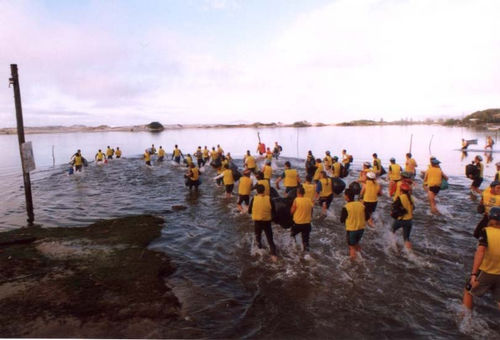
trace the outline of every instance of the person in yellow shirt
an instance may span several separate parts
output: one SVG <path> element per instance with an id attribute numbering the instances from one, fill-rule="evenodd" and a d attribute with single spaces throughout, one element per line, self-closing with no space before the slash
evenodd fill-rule
<path id="1" fill-rule="evenodd" d="M 412 247 L 410 240 L 410 234 L 412 226 L 413 215 L 414 207 L 414 201 L 410 193 L 411 187 L 406 183 L 402 183 L 400 189 L 402 193 L 398 197 L 393 203 L 393 205 L 397 206 L 403 213 L 396 218 L 392 226 L 392 232 L 395 233 L 398 229 L 403 228 L 403 237 L 406 249 L 411 249 Z"/>
<path id="2" fill-rule="evenodd" d="M 194 185 L 195 190 L 198 191 L 198 187 L 200 184 L 200 179 L 199 181 L 200 174 L 199 169 L 195 166 L 194 162 L 189 165 L 189 169 L 185 176 L 187 180 L 186 181 L 186 186 L 188 186 L 190 191 Z"/>
<path id="3" fill-rule="evenodd" d="M 347 154 L 347 153 L 346 149 L 343 149 L 342 152 L 342 161 L 343 165 L 347 172 L 349 170 L 350 166 L 353 161 L 353 159 L 352 155 Z"/>
<path id="4" fill-rule="evenodd" d="M 220 145 L 218 143 L 217 146 L 217 154 L 220 156 L 224 155 L 224 151 Z"/>
<path id="5" fill-rule="evenodd" d="M 306 175 L 305 181 L 302 185 L 304 189 L 305 192 L 303 197 L 310 198 L 313 203 L 315 202 L 316 190 L 316 185 L 312 183 L 312 176 L 310 175 Z"/>
<path id="6" fill-rule="evenodd" d="M 396 188 L 397 182 L 401 180 L 401 166 L 397 164 L 395 158 L 391 158 L 390 160 L 390 164 L 388 168 L 388 176 L 390 181 L 389 184 L 389 192 L 390 196 L 393 196 Z"/>
<path id="7" fill-rule="evenodd" d="M 76 153 L 73 156 L 71 162 L 74 166 L 74 172 L 81 172 L 84 163 L 84 159 L 81 154 L 81 150 L 79 148 Z"/>
<path id="8" fill-rule="evenodd" d="M 263 249 L 261 238 L 262 230 L 265 233 L 268 244 L 270 248 L 271 258 L 273 262 L 277 261 L 276 247 L 273 240 L 273 235 L 271 223 L 274 211 L 275 211 L 273 203 L 269 196 L 264 195 L 264 187 L 261 185 L 257 185 L 257 195 L 251 200 L 248 211 L 251 215 L 254 222 L 254 229 L 256 242 L 259 249 Z"/>
<path id="9" fill-rule="evenodd" d="M 108 159 L 112 159 L 114 154 L 114 150 L 108 145 L 106 151 L 107 160 Z"/>
<path id="10" fill-rule="evenodd" d="M 117 159 L 121 158 L 122 154 L 122 149 L 121 151 L 119 147 L 117 147 L 116 150 L 115 154 Z"/>
<path id="11" fill-rule="evenodd" d="M 273 152 L 271 151 L 269 147 L 267 147 L 266 152 L 266 157 L 265 155 L 266 160 L 272 161 L 273 156 Z"/>
<path id="12" fill-rule="evenodd" d="M 439 165 L 441 162 L 437 159 L 433 157 L 431 160 L 431 165 L 425 173 L 424 182 L 428 188 L 427 192 L 429 201 L 431 208 L 431 212 L 435 214 L 440 214 L 436 206 L 435 198 L 439 192 L 441 187 L 443 177 L 446 181 L 448 178 L 442 171 Z"/>
<path id="13" fill-rule="evenodd" d="M 203 151 L 203 165 L 204 165 L 209 161 L 210 157 L 210 152 L 205 144 Z"/>
<path id="14" fill-rule="evenodd" d="M 101 150 L 102 149 L 99 149 L 95 156 L 95 161 L 98 163 L 104 162 L 104 157 L 105 157 Z"/>
<path id="15" fill-rule="evenodd" d="M 414 178 L 416 174 L 416 167 L 418 166 L 415 160 L 415 159 L 412 158 L 412 154 L 411 153 L 407 153 L 406 155 L 405 170 L 407 173 L 411 174 L 411 177 Z"/>
<path id="16" fill-rule="evenodd" d="M 163 162 L 165 155 L 165 150 L 161 147 L 163 146 L 159 146 L 158 154 L 158 158 L 157 161 L 159 162 Z"/>
<path id="17" fill-rule="evenodd" d="M 265 164 L 262 169 L 262 171 L 264 175 L 264 179 L 268 180 L 269 182 L 271 178 L 273 170 L 271 164 L 271 160 L 266 160 Z"/>
<path id="18" fill-rule="evenodd" d="M 361 183 L 365 183 L 367 179 L 366 174 L 371 171 L 371 166 L 370 162 L 365 162 L 364 161 L 362 170 L 361 170 L 358 178 L 358 182 Z"/>
<path id="19" fill-rule="evenodd" d="M 320 178 L 316 184 L 316 198 L 319 202 L 322 208 L 322 215 L 326 215 L 327 212 L 333 199 L 332 180 L 327 176 L 325 171 L 320 172 Z"/>
<path id="20" fill-rule="evenodd" d="M 203 153 L 201 147 L 202 146 L 198 146 L 197 150 L 195 151 L 193 155 L 194 155 L 197 161 L 197 165 L 199 169 L 200 168 L 204 165 L 203 157 Z"/>
<path id="21" fill-rule="evenodd" d="M 479 243 L 475 254 L 470 279 L 467 283 L 464 291 L 463 300 L 463 305 L 471 311 L 473 307 L 473 296 L 483 296 L 486 292 L 490 291 L 493 298 L 500 310 L 500 207 L 493 207 L 490 211 L 490 220 L 487 227 L 481 231 L 481 235 L 479 239 Z"/>
<path id="22" fill-rule="evenodd" d="M 491 182 L 489 188 L 485 189 L 482 193 L 481 201 L 478 208 L 478 212 L 483 212 L 483 217 L 474 230 L 473 235 L 475 238 L 479 238 L 480 234 L 480 231 L 486 227 L 488 223 L 489 219 L 489 212 L 491 208 L 496 206 L 500 206 L 500 182 L 496 180 Z"/>
<path id="23" fill-rule="evenodd" d="M 292 190 L 297 188 L 297 187 L 300 183 L 300 178 L 296 169 L 291 169 L 291 164 L 288 160 L 285 163 L 285 169 L 282 175 L 277 179 L 275 184 L 277 189 L 279 190 L 279 184 L 282 179 L 284 179 L 285 193 L 285 195 Z"/>
<path id="24" fill-rule="evenodd" d="M 271 186 L 270 188 L 270 183 L 268 180 L 264 179 L 264 175 L 262 171 L 258 171 L 256 175 L 255 176 L 257 180 L 257 181 L 253 187 L 251 188 L 256 190 L 257 185 L 263 185 L 265 189 L 264 195 L 265 194 L 266 196 L 270 196 L 270 192 Z"/>
<path id="25" fill-rule="evenodd" d="M 332 156 L 331 158 L 330 151 L 326 151 L 325 154 L 325 158 L 324 156 L 323 162 L 325 170 L 331 171 L 330 170 L 333 163 Z"/>
<path id="26" fill-rule="evenodd" d="M 184 155 L 183 155 L 181 150 L 179 149 L 177 144 L 176 143 L 174 150 L 173 150 L 171 159 L 173 159 L 177 164 L 181 164 L 180 163 L 181 156 L 184 160 Z"/>
<path id="27" fill-rule="evenodd" d="M 342 169 L 342 165 L 339 161 L 338 163 L 338 157 L 336 156 L 335 155 L 332 159 L 332 177 L 335 178 L 339 178 L 341 174 Z"/>
<path id="28" fill-rule="evenodd" d="M 381 161 L 378 157 L 377 153 L 373 153 L 372 155 L 373 159 L 373 166 L 372 168 L 374 173 L 378 176 L 380 176 L 384 174 L 382 169 L 382 165 Z"/>
<path id="29" fill-rule="evenodd" d="M 256 161 L 254 157 L 251 154 L 249 150 L 248 149 L 245 157 L 244 162 L 244 163 L 247 169 L 253 173 L 255 173 L 256 169 Z"/>
<path id="30" fill-rule="evenodd" d="M 143 157 L 145 161 L 145 163 L 147 166 L 151 166 L 150 155 L 149 151 L 150 150 L 146 149 L 145 150 Z"/>
<path id="31" fill-rule="evenodd" d="M 349 188 L 344 191 L 344 198 L 347 202 L 342 209 L 341 213 L 340 222 L 345 223 L 346 229 L 346 235 L 350 258 L 355 259 L 357 255 L 361 250 L 359 243 L 363 235 L 366 223 L 366 211 L 363 203 L 354 200 L 355 195 L 353 191 Z"/>
<path id="32" fill-rule="evenodd" d="M 367 222 L 369 226 L 374 227 L 374 223 L 372 215 L 375 211 L 378 203 L 378 198 L 381 194 L 381 186 L 377 181 L 375 172 L 371 171 L 366 174 L 367 179 L 361 190 L 360 195 L 363 201 L 365 207 L 366 215 L 368 220 Z"/>
<path id="33" fill-rule="evenodd" d="M 483 158 L 479 155 L 477 155 L 474 159 L 474 160 L 473 164 L 477 167 L 478 171 L 477 170 L 478 175 L 474 178 L 470 188 L 471 192 L 475 192 L 476 193 L 481 194 L 480 185 L 482 184 L 483 180 L 483 176 L 484 166 L 481 162 Z"/>
<path id="34" fill-rule="evenodd" d="M 321 174 L 321 173 L 324 169 L 322 161 L 318 158 L 315 163 L 315 169 L 316 169 L 314 173 L 313 180 L 315 182 L 319 181 Z"/>
<path id="35" fill-rule="evenodd" d="M 226 199 L 232 197 L 232 192 L 234 188 L 234 179 L 232 170 L 230 169 L 228 163 L 224 164 L 222 172 L 217 176 L 213 179 L 217 179 L 222 178 L 225 186 L 226 195 Z"/>
<path id="36" fill-rule="evenodd" d="M 245 203 L 248 208 L 250 199 L 250 195 L 252 188 L 252 180 L 250 177 L 250 171 L 246 170 L 243 172 L 243 176 L 239 179 L 238 192 L 239 198 L 238 196 L 237 206 L 239 211 L 243 213 L 244 211 L 242 204 Z"/>
<path id="37" fill-rule="evenodd" d="M 302 238 L 303 250 L 304 252 L 308 252 L 310 249 L 309 241 L 310 235 L 312 228 L 311 223 L 313 206 L 313 202 L 308 198 L 304 197 L 305 191 L 302 185 L 297 188 L 297 196 L 294 200 L 291 207 L 290 211 L 293 217 L 293 221 L 294 223 L 291 228 L 291 237 L 295 239 L 295 236 L 300 233 Z"/>

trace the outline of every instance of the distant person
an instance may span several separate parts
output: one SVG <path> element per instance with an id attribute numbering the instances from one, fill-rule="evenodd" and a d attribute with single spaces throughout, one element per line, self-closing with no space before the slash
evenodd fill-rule
<path id="1" fill-rule="evenodd" d="M 177 164 L 181 164 L 180 163 L 181 156 L 184 160 L 184 155 L 183 155 L 181 150 L 179 149 L 177 144 L 176 144 L 172 153 L 172 155 L 171 159 L 173 159 Z"/>
<path id="2" fill-rule="evenodd" d="M 190 191 L 191 191 L 193 187 L 194 187 L 196 191 L 198 191 L 198 187 L 200 184 L 200 179 L 199 181 L 200 174 L 199 170 L 195 165 L 194 163 L 190 163 L 189 169 L 186 175 L 187 180 L 186 182 L 186 186 L 188 186 Z"/>
<path id="3" fill-rule="evenodd" d="M 487 136 L 485 148 L 483 149 L 488 149 L 488 147 L 491 151 L 495 142 L 493 140 L 491 136 Z"/>
<path id="4" fill-rule="evenodd" d="M 353 161 L 353 159 L 352 155 L 348 154 L 345 148 L 344 150 L 343 148 L 342 153 L 342 163 L 344 167 L 346 172 L 349 170 L 350 166 Z"/>
<path id="5" fill-rule="evenodd" d="M 148 149 L 145 149 L 144 155 L 143 156 L 145 163 L 147 166 L 151 166 L 151 155 Z"/>
<path id="6" fill-rule="evenodd" d="M 251 215 L 254 222 L 254 229 L 256 242 L 259 249 L 263 248 L 261 239 L 262 231 L 265 233 L 268 244 L 270 248 L 271 258 L 273 262 L 277 261 L 276 247 L 274 243 L 271 223 L 274 206 L 272 201 L 269 196 L 264 196 L 264 187 L 261 185 L 257 185 L 257 195 L 251 200 L 248 211 Z"/>
<path id="7" fill-rule="evenodd" d="M 313 176 L 313 181 L 315 180 L 314 178 L 316 174 L 316 161 L 313 154 L 311 150 L 309 150 L 307 154 L 305 164 L 306 174 L 311 174 L 309 175 Z"/>
<path id="8" fill-rule="evenodd" d="M 95 161 L 100 163 L 103 162 L 104 162 L 105 157 L 101 150 L 102 149 L 99 149 L 95 156 Z"/>
<path id="9" fill-rule="evenodd" d="M 230 169 L 228 163 L 224 164 L 222 172 L 217 176 L 213 179 L 217 179 L 221 178 L 223 179 L 224 187 L 225 185 L 226 198 L 231 198 L 232 196 L 232 192 L 234 188 L 234 179 L 232 170 Z"/>
<path id="10" fill-rule="evenodd" d="M 338 157 L 336 156 L 335 155 L 332 159 L 332 177 L 335 178 L 339 178 L 341 175 L 342 169 L 342 165 L 339 161 L 338 163 Z"/>
<path id="11" fill-rule="evenodd" d="M 388 176 L 390 181 L 389 184 L 389 190 L 390 196 L 393 196 L 396 189 L 397 182 L 401 180 L 401 166 L 397 164 L 395 158 L 392 157 L 390 160 L 390 164 L 388 168 Z"/>
<path id="12" fill-rule="evenodd" d="M 427 171 L 426 171 L 424 179 L 424 183 L 428 188 L 427 192 L 432 214 L 441 214 L 438 210 L 436 205 L 435 198 L 439 192 L 441 188 L 442 180 L 445 179 L 447 180 L 448 178 L 442 171 L 439 165 L 441 162 L 432 156 L 431 160 L 431 164 Z"/>
<path id="13" fill-rule="evenodd" d="M 205 165 L 209 160 L 210 158 L 210 152 L 205 144 L 203 151 L 203 161 Z"/>
<path id="14" fill-rule="evenodd" d="M 114 150 L 110 148 L 109 144 L 107 147 L 106 153 L 107 159 L 112 159 L 114 154 Z"/>
<path id="15" fill-rule="evenodd" d="M 330 171 L 333 161 L 331 156 L 330 151 L 326 151 L 325 153 L 325 157 L 323 159 L 323 163 L 325 170 Z"/>
<path id="16" fill-rule="evenodd" d="M 224 155 L 224 151 L 220 145 L 218 143 L 217 145 L 217 152 L 219 156 L 223 156 Z"/>
<path id="17" fill-rule="evenodd" d="M 316 169 L 313 176 L 313 182 L 316 182 L 320 180 L 321 174 L 324 170 L 324 167 L 321 159 L 319 157 L 315 162 L 315 169 Z"/>
<path id="18" fill-rule="evenodd" d="M 278 177 L 275 184 L 277 189 L 279 190 L 279 184 L 282 179 L 283 179 L 284 184 L 285 188 L 285 195 L 292 190 L 297 188 L 297 187 L 300 183 L 300 178 L 296 169 L 292 169 L 291 167 L 291 163 L 288 161 L 285 162 L 285 167 L 284 171 L 281 176 Z"/>
<path id="19" fill-rule="evenodd" d="M 282 147 L 277 143 L 279 142 L 275 142 L 275 144 L 273 150 L 273 155 L 277 161 L 277 159 L 278 159 L 282 150 Z"/>
<path id="20" fill-rule="evenodd" d="M 478 245 L 474 257 L 470 278 L 467 282 L 463 297 L 463 305 L 471 311 L 473 307 L 473 296 L 482 297 L 486 292 L 491 291 L 492 297 L 500 309 L 500 207 L 493 207 L 490 211 L 490 219 L 487 227 L 482 230 Z"/>
<path id="21" fill-rule="evenodd" d="M 474 159 L 473 164 L 475 165 L 478 170 L 477 171 L 477 176 L 471 179 L 473 179 L 473 180 L 470 188 L 471 192 L 481 194 L 480 185 L 482 184 L 483 180 L 483 176 L 484 166 L 481 162 L 483 158 L 479 155 L 477 155 Z"/>
<path id="22" fill-rule="evenodd" d="M 159 162 L 163 162 L 164 160 L 165 154 L 166 156 L 165 150 L 161 147 L 163 146 L 159 146 L 158 153 L 158 157 L 157 161 Z"/>
<path id="23" fill-rule="evenodd" d="M 273 170 L 271 164 L 271 160 L 266 160 L 265 164 L 262 169 L 263 174 L 265 179 L 269 181 L 271 181 L 270 180 L 272 176 Z"/>
<path id="24" fill-rule="evenodd" d="M 353 191 L 349 188 L 344 191 L 344 198 L 347 203 L 343 206 L 341 213 L 340 222 L 345 223 L 347 242 L 351 259 L 355 259 L 357 255 L 361 250 L 359 243 L 363 235 L 366 223 L 366 211 L 363 203 L 354 200 L 355 195 Z"/>
<path id="25" fill-rule="evenodd" d="M 410 174 L 412 178 L 414 178 L 416 174 L 417 163 L 415 159 L 413 158 L 411 153 L 408 153 L 406 154 L 405 171 Z"/>
<path id="26" fill-rule="evenodd" d="M 273 152 L 271 151 L 269 147 L 268 146 L 266 150 L 266 154 L 265 156 L 266 160 L 271 161 L 272 161 L 273 156 Z"/>
<path id="27" fill-rule="evenodd" d="M 379 176 L 383 175 L 382 170 L 382 165 L 381 161 L 378 157 L 377 153 L 373 153 L 372 155 L 373 161 L 372 169 L 374 173 L 378 176 Z"/>
<path id="28" fill-rule="evenodd" d="M 77 172 L 81 172 L 83 166 L 84 160 L 81 154 L 81 151 L 79 150 L 73 155 L 71 163 L 72 164 L 74 165 L 74 171 Z"/>
<path id="29" fill-rule="evenodd" d="M 250 172 L 255 173 L 256 169 L 256 161 L 255 159 L 251 154 L 249 150 L 247 150 L 246 157 L 245 155 L 244 162 L 245 166 Z"/>
<path id="30" fill-rule="evenodd" d="M 371 163 L 369 162 L 364 162 L 362 166 L 362 170 L 361 170 L 357 181 L 360 183 L 365 183 L 367 179 L 366 175 L 367 175 L 368 172 L 372 172 L 371 165 Z"/>
<path id="31" fill-rule="evenodd" d="M 291 236 L 295 241 L 295 236 L 300 233 L 302 238 L 303 250 L 304 252 L 308 252 L 310 249 L 309 241 L 310 233 L 312 229 L 311 223 L 312 217 L 313 203 L 308 197 L 304 197 L 305 191 L 303 187 L 299 186 L 297 189 L 297 196 L 294 200 L 291 207 L 291 213 L 293 217 L 293 221 L 294 223 L 291 228 Z"/>
<path id="32" fill-rule="evenodd" d="M 156 154 L 157 151 L 153 143 L 149 151 L 149 153 L 152 155 Z"/>
<path id="33" fill-rule="evenodd" d="M 197 161 L 198 167 L 199 168 L 200 168 L 204 165 L 203 154 L 201 147 L 202 146 L 198 146 L 197 150 L 195 151 L 194 155 Z"/>
<path id="34" fill-rule="evenodd" d="M 333 192 L 332 183 L 331 179 L 327 176 L 325 171 L 321 171 L 319 179 L 316 184 L 316 198 L 319 202 L 322 208 L 322 215 L 326 215 L 329 208 L 333 199 Z"/>
<path id="35" fill-rule="evenodd" d="M 260 156 L 262 156 L 266 151 L 266 147 L 264 143 L 259 142 L 258 144 L 257 151 Z"/>
<path id="36" fill-rule="evenodd" d="M 122 154 L 122 150 L 118 147 L 116 147 L 116 151 L 115 154 L 117 159 L 121 158 Z"/>
<path id="37" fill-rule="evenodd" d="M 191 164 L 193 164 L 193 159 L 191 155 L 192 154 L 187 154 L 185 158 L 184 157 L 184 162 L 188 168 Z"/>
<path id="38" fill-rule="evenodd" d="M 469 142 L 466 140 L 462 138 L 462 145 L 461 149 L 464 151 L 467 150 L 468 146 L 469 146 Z"/>

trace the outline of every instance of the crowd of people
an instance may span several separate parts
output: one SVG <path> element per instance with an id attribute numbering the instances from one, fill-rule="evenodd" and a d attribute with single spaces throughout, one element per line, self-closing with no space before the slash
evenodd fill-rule
<path id="1" fill-rule="evenodd" d="M 199 146 L 192 154 L 184 154 L 176 144 L 172 151 L 171 160 L 181 165 L 181 158 L 186 166 L 185 183 L 189 190 L 198 190 L 201 175 L 208 163 L 216 173 L 213 179 L 217 185 L 224 187 L 226 199 L 232 197 L 236 182 L 238 196 L 236 207 L 242 213 L 248 213 L 253 221 L 256 243 L 259 248 L 263 248 L 262 231 L 266 237 L 272 261 L 278 261 L 278 251 L 273 239 L 272 222 L 276 213 L 274 197 L 278 197 L 281 183 L 284 187 L 283 197 L 289 197 L 289 213 L 293 222 L 291 228 L 291 237 L 301 234 L 303 252 L 308 253 L 310 246 L 311 223 L 314 205 L 320 206 L 322 215 L 326 215 L 335 195 L 336 188 L 348 174 L 354 157 L 343 150 L 340 158 L 326 151 L 323 158 L 316 158 L 310 150 L 307 155 L 304 166 L 306 175 L 303 180 L 290 161 L 285 161 L 283 170 L 273 177 L 272 159 L 278 159 L 282 149 L 277 142 L 272 151 L 259 141 L 257 149 L 258 156 L 253 156 L 248 149 L 243 160 L 243 169 L 241 173 L 234 163 L 230 153 L 225 153 L 220 144 L 211 148 Z M 406 154 L 404 169 L 393 157 L 385 170 L 377 154 L 373 153 L 372 160 L 363 163 L 358 178 L 342 191 L 345 202 L 340 213 L 340 222 L 345 225 L 346 239 L 350 257 L 355 260 L 361 250 L 361 241 L 366 226 L 375 227 L 373 214 L 383 193 L 380 179 L 388 181 L 388 195 L 391 200 L 391 216 L 394 220 L 391 227 L 393 234 L 401 229 L 405 248 L 411 252 L 412 246 L 410 239 L 416 202 L 411 193 L 416 188 L 417 163 L 410 152 Z M 471 274 L 463 294 L 463 305 L 472 309 L 472 296 L 480 296 L 492 289 L 495 301 L 500 305 L 500 163 L 496 163 L 497 169 L 495 179 L 484 192 L 480 190 L 484 169 L 481 156 L 476 156 L 473 162 L 466 169 L 466 175 L 472 180 L 471 192 L 482 195 L 478 209 L 483 215 L 473 234 L 479 241 Z M 431 212 L 435 214 L 440 214 L 436 204 L 436 197 L 440 191 L 448 188 L 447 177 L 441 168 L 438 158 L 431 157 L 427 168 L 421 173 Z M 151 157 L 155 155 L 157 162 L 162 162 L 167 155 L 161 145 L 158 150 L 153 145 L 144 152 L 143 157 L 146 165 L 151 167 Z M 95 156 L 95 162 L 104 162 L 108 159 L 121 158 L 121 150 L 117 146 L 116 151 L 108 146 L 105 153 L 99 149 Z M 73 171 L 79 171 L 86 162 L 79 149 L 72 157 Z"/>

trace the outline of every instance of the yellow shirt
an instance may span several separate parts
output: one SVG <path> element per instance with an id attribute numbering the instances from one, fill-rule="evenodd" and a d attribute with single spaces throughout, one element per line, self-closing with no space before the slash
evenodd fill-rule
<path id="1" fill-rule="evenodd" d="M 325 167 L 327 168 L 331 167 L 332 163 L 332 159 L 330 155 L 329 157 L 328 155 L 324 157 L 323 162 Z"/>
<path id="2" fill-rule="evenodd" d="M 380 189 L 380 185 L 376 182 L 372 180 L 367 180 L 364 189 L 365 189 L 363 199 L 364 202 L 377 202 L 378 200 L 378 194 Z"/>
<path id="3" fill-rule="evenodd" d="M 150 156 L 149 152 L 145 152 L 144 155 L 144 159 L 146 162 L 150 161 Z"/>
<path id="4" fill-rule="evenodd" d="M 209 150 L 207 149 L 203 149 L 203 156 L 204 158 L 208 158 L 209 156 Z"/>
<path id="5" fill-rule="evenodd" d="M 316 163 L 316 168 L 317 166 L 315 173 L 313 177 L 313 180 L 318 180 L 320 179 L 320 175 L 321 171 L 325 170 L 323 168 L 323 164 L 321 163 Z"/>
<path id="6" fill-rule="evenodd" d="M 436 186 L 440 186 L 442 181 L 442 172 L 440 168 L 438 167 L 431 166 L 427 171 L 426 175 L 427 179 L 427 184 L 429 187 Z"/>
<path id="7" fill-rule="evenodd" d="M 98 161 L 102 161 L 104 157 L 104 154 L 102 152 L 98 152 L 96 156 L 96 158 Z"/>
<path id="8" fill-rule="evenodd" d="M 398 197 L 401 201 L 402 206 L 406 209 L 407 213 L 401 217 L 397 218 L 400 220 L 411 220 L 413 216 L 412 214 L 413 212 L 413 206 L 410 201 L 407 194 L 402 194 Z"/>
<path id="9" fill-rule="evenodd" d="M 316 187 L 314 184 L 310 183 L 305 183 L 302 185 L 305 191 L 304 197 L 309 198 L 310 198 L 312 202 L 314 202 L 315 192 Z"/>
<path id="10" fill-rule="evenodd" d="M 494 195 L 491 190 L 491 186 L 490 188 L 485 189 L 482 194 L 482 201 L 484 205 L 486 214 L 487 212 L 488 214 L 492 206 L 500 206 L 500 195 Z"/>
<path id="11" fill-rule="evenodd" d="M 106 152 L 106 156 L 112 156 L 113 154 L 113 150 L 111 148 L 107 148 Z"/>
<path id="12" fill-rule="evenodd" d="M 401 179 L 401 166 L 400 166 L 397 164 L 392 164 L 391 162 L 389 172 L 389 179 L 393 181 L 397 181 Z"/>
<path id="13" fill-rule="evenodd" d="M 487 237 L 488 246 L 486 247 L 486 251 L 482 262 L 479 269 L 489 274 L 500 275 L 500 229 L 492 227 L 486 227 L 485 230 Z"/>
<path id="14" fill-rule="evenodd" d="M 252 182 L 251 178 L 246 176 L 242 176 L 239 180 L 239 184 L 238 193 L 240 195 L 250 195 L 251 190 L 252 186 Z"/>
<path id="15" fill-rule="evenodd" d="M 191 175 L 190 179 L 193 181 L 195 181 L 199 179 L 199 169 L 195 167 L 196 168 L 191 168 Z"/>
<path id="16" fill-rule="evenodd" d="M 234 180 L 233 176 L 232 171 L 231 169 L 226 169 L 222 171 L 223 175 L 224 173 L 223 178 L 224 185 L 229 185 L 234 184 Z"/>
<path id="17" fill-rule="evenodd" d="M 365 215 L 365 208 L 362 202 L 357 201 L 348 202 L 344 207 L 346 208 L 348 214 L 347 218 L 345 222 L 346 230 L 349 231 L 355 231 L 359 230 L 364 229 L 366 224 Z"/>
<path id="18" fill-rule="evenodd" d="M 272 175 L 272 167 L 268 165 L 265 165 L 263 169 L 264 179 L 270 179 Z"/>
<path id="19" fill-rule="evenodd" d="M 177 148 L 176 147 L 173 151 L 173 156 L 175 157 L 179 157 L 181 153 L 181 150 Z"/>
<path id="20" fill-rule="evenodd" d="M 407 160 L 405 166 L 405 170 L 406 172 L 415 173 L 415 169 L 417 166 L 417 165 L 416 161 L 412 158 L 411 158 Z"/>
<path id="21" fill-rule="evenodd" d="M 270 196 L 258 195 L 253 198 L 252 211 L 252 220 L 257 221 L 271 221 L 272 216 L 271 213 L 271 209 L 272 209 L 271 205 Z"/>
<path id="22" fill-rule="evenodd" d="M 330 179 L 328 178 L 323 178 L 319 180 L 321 182 L 321 186 L 322 188 L 320 193 L 320 197 L 327 197 L 333 194 L 332 187 L 332 183 Z"/>
<path id="23" fill-rule="evenodd" d="M 306 224 L 311 222 L 312 211 L 313 207 L 313 203 L 309 198 L 305 197 L 296 197 L 294 201 L 294 203 L 296 207 L 296 209 L 293 215 L 293 219 L 294 223 L 299 224 Z"/>
<path id="24" fill-rule="evenodd" d="M 158 156 L 160 157 L 164 157 L 165 155 L 165 150 L 162 148 L 160 148 L 158 152 Z"/>
<path id="25" fill-rule="evenodd" d="M 245 165 L 246 163 L 247 168 L 251 169 L 256 168 L 256 164 L 255 159 L 253 156 L 247 156 L 245 160 Z"/>
<path id="26" fill-rule="evenodd" d="M 257 183 L 263 185 L 265 188 L 264 195 L 266 196 L 270 196 L 270 185 L 268 180 L 264 179 L 260 180 L 258 180 Z"/>
<path id="27" fill-rule="evenodd" d="M 373 171 L 377 172 L 381 170 L 381 160 L 379 158 L 375 158 L 373 162 Z"/>
<path id="28" fill-rule="evenodd" d="M 123 152 L 119 149 L 117 149 L 115 153 L 117 157 L 121 157 L 122 153 Z"/>
<path id="29" fill-rule="evenodd" d="M 340 177 L 341 165 L 339 162 L 335 162 L 332 167 L 333 177 L 336 178 Z"/>
<path id="30" fill-rule="evenodd" d="M 285 169 L 284 172 L 285 173 L 284 184 L 285 187 L 295 187 L 298 185 L 297 176 L 297 170 L 293 169 Z"/>

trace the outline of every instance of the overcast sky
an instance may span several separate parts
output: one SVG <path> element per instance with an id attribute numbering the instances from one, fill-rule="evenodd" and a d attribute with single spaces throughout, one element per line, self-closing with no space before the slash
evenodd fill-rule
<path id="1" fill-rule="evenodd" d="M 479 110 L 500 106 L 500 0 L 337 0 L 243 0 L 71 1 L 47 0 L 28 1 L 0 0 L 0 77 L 6 86 L 0 86 L 0 127 L 15 126 L 13 91 L 7 87 L 11 63 L 18 63 L 26 126 L 87 124 L 129 125 L 159 121 L 163 123 L 286 122 L 304 120 L 329 123 L 358 119 L 392 120 L 409 117 L 420 120 L 427 117 L 460 116 Z"/>

